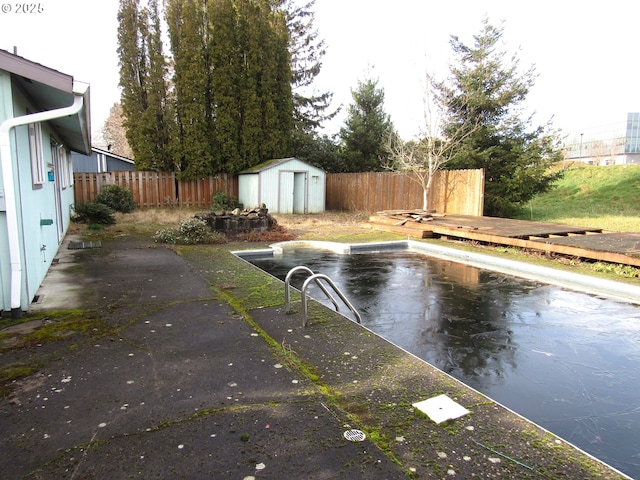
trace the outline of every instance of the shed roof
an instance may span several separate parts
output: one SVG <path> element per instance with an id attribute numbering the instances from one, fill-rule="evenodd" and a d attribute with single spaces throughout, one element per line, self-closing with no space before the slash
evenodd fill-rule
<path id="1" fill-rule="evenodd" d="M 275 159 L 269 160 L 248 169 L 243 170 L 239 174 L 259 173 L 266 170 L 270 169 L 287 162 L 294 160 L 302 163 L 316 169 L 321 170 L 321 169 L 301 160 L 294 157 L 287 157 L 289 158 Z"/>
<path id="2" fill-rule="evenodd" d="M 91 154 L 91 139 L 89 95 L 89 85 L 81 82 L 74 81 L 73 77 L 6 51 L 0 49 L 0 69 L 9 72 L 16 83 L 25 93 L 33 104 L 37 111 L 32 113 L 42 112 L 69 106 L 73 103 L 75 95 L 83 95 L 84 99 L 83 107 L 78 114 L 52 120 L 48 122 L 54 129 L 64 144 L 74 151 L 89 155 Z"/>

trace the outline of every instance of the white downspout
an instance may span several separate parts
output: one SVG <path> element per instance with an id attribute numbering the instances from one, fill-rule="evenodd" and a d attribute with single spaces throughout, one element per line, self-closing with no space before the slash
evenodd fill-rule
<path id="1" fill-rule="evenodd" d="M 21 300 L 22 266 L 19 244 L 19 233 L 18 216 L 14 180 L 13 163 L 11 152 L 10 132 L 12 128 L 29 124 L 47 121 L 76 114 L 81 110 L 84 104 L 84 92 L 78 92 L 74 90 L 74 101 L 71 106 L 7 119 L 0 126 L 0 160 L 4 182 L 9 252 L 11 269 L 10 295 L 11 313 L 14 318 L 19 318 L 21 314 Z"/>

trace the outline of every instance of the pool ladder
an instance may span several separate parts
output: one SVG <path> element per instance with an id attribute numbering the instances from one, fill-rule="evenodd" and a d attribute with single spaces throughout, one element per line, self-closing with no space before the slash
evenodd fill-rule
<path id="1" fill-rule="evenodd" d="M 290 295 L 290 281 L 294 274 L 301 272 L 305 272 L 310 275 L 304 282 L 301 290 L 303 309 L 303 322 L 302 326 L 305 327 L 307 323 L 308 309 L 308 304 L 306 291 L 311 282 L 314 282 L 333 304 L 336 310 L 339 311 L 339 304 L 333 296 L 321 281 L 324 280 L 333 290 L 354 315 L 356 319 L 357 323 L 361 324 L 361 317 L 358 312 L 343 294 L 329 277 L 323 274 L 315 274 L 312 270 L 305 266 L 298 266 L 291 269 L 288 273 L 285 279 L 285 297 L 286 313 L 289 313 L 291 308 Z"/>

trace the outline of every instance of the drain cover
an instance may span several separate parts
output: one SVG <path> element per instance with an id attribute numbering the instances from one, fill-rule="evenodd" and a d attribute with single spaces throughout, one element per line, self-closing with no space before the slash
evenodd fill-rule
<path id="1" fill-rule="evenodd" d="M 99 241 L 92 241 L 88 242 L 80 241 L 70 241 L 68 247 L 68 249 L 83 249 L 100 248 L 101 246 L 101 242 Z"/>
<path id="2" fill-rule="evenodd" d="M 351 429 L 344 432 L 344 437 L 348 440 L 354 442 L 359 442 L 363 441 L 367 438 L 366 437 L 365 433 L 360 430 L 355 429 Z"/>

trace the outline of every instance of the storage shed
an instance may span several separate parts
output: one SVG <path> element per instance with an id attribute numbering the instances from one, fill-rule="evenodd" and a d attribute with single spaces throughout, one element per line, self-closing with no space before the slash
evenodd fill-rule
<path id="1" fill-rule="evenodd" d="M 325 183 L 326 175 L 324 171 L 296 158 L 285 158 L 272 160 L 241 172 L 238 177 L 239 201 L 246 207 L 250 207 L 265 204 L 270 213 L 294 213 L 298 214 L 319 213 L 325 211 Z"/>

